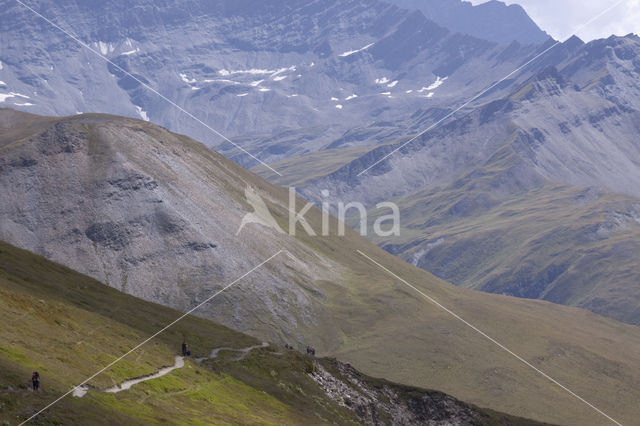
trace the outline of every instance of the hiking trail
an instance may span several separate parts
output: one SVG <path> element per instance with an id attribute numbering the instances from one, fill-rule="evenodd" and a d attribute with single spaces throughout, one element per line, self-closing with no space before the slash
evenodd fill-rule
<path id="1" fill-rule="evenodd" d="M 252 350 L 262 348 L 268 347 L 269 343 L 263 341 L 260 345 L 256 345 L 241 349 L 228 347 L 222 347 L 213 349 L 208 357 L 195 358 L 196 362 L 200 363 L 205 360 L 212 359 L 216 358 L 221 351 L 228 351 L 241 352 L 241 355 L 232 359 L 232 361 L 240 361 L 244 359 Z"/>
<path id="2" fill-rule="evenodd" d="M 103 390 L 94 389 L 94 390 L 109 393 L 117 393 L 128 389 L 137 384 L 164 376 L 176 369 L 183 368 L 185 364 L 185 357 L 181 356 L 176 356 L 175 361 L 173 366 L 163 367 L 155 373 L 148 375 L 126 380 L 124 382 Z M 208 359 L 213 359 L 217 357 L 220 352 L 225 350 L 230 351 L 241 352 L 241 355 L 232 359 L 232 361 L 242 361 L 252 350 L 262 348 L 268 347 L 270 343 L 264 342 L 263 343 L 245 348 L 220 347 L 213 349 L 208 357 L 194 358 L 195 362 L 200 363 Z M 91 388 L 85 384 L 84 385 L 75 387 L 72 393 L 73 397 L 83 398 Z"/>

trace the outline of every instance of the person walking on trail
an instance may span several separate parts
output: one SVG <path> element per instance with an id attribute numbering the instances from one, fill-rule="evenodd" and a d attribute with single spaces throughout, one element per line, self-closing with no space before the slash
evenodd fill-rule
<path id="1" fill-rule="evenodd" d="M 39 390 L 40 380 L 40 376 L 38 372 L 36 371 L 32 373 L 32 384 L 34 392 Z"/>
<path id="2" fill-rule="evenodd" d="M 182 356 L 189 356 L 190 354 L 190 349 L 189 351 L 188 346 L 185 341 L 184 343 L 183 341 L 182 346 Z"/>

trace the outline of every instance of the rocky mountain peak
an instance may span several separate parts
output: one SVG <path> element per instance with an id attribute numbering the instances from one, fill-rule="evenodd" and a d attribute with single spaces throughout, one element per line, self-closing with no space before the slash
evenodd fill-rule
<path id="1" fill-rule="evenodd" d="M 459 0 L 390 0 L 390 2 L 407 9 L 420 10 L 425 16 L 452 31 L 499 43 L 508 43 L 515 40 L 523 44 L 538 44 L 543 43 L 551 37 L 538 27 L 521 6 L 516 4 L 508 5 L 500 1 L 493 0 L 473 6 L 469 1 Z"/>

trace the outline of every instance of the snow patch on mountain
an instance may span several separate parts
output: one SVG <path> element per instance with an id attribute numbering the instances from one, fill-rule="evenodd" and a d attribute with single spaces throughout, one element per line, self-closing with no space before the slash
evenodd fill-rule
<path id="1" fill-rule="evenodd" d="M 388 84 L 387 83 L 387 87 L 391 88 L 395 87 L 398 83 L 398 80 L 396 80 L 392 82 Z"/>
<path id="2" fill-rule="evenodd" d="M 136 110 L 140 117 L 145 121 L 149 121 L 149 118 L 147 112 L 145 112 L 142 108 L 142 107 L 135 105 Z"/>
<path id="3" fill-rule="evenodd" d="M 129 51 L 122 52 L 121 55 L 129 56 L 130 55 L 140 52 L 140 50 L 141 49 L 137 48 Z"/>
<path id="4" fill-rule="evenodd" d="M 381 85 L 389 83 L 391 81 L 386 77 L 382 77 L 375 80 L 376 85 L 377 84 L 379 84 Z"/>
<path id="5" fill-rule="evenodd" d="M 281 81 L 287 78 L 288 76 L 284 75 L 286 76 L 279 76 L 273 77 L 273 80 L 276 81 Z"/>
<path id="6" fill-rule="evenodd" d="M 425 91 L 431 91 L 436 89 L 442 85 L 448 78 L 448 76 L 446 76 L 442 78 L 438 76 L 436 76 L 436 81 L 430 85 L 419 90 L 417 92 L 421 93 Z"/>
<path id="7" fill-rule="evenodd" d="M 357 94 L 353 94 L 345 98 L 346 101 L 348 101 L 352 99 L 357 98 L 358 96 Z"/>
<path id="8" fill-rule="evenodd" d="M 363 51 L 369 48 L 375 44 L 376 43 L 371 43 L 359 49 L 348 51 L 342 53 L 337 56 L 341 57 L 347 57 L 352 55 Z"/>
<path id="9" fill-rule="evenodd" d="M 258 69 L 236 70 L 230 70 L 222 69 L 218 71 L 218 73 L 223 76 L 228 76 L 236 74 L 241 74 L 260 75 L 271 74 L 276 72 L 276 70 L 262 69 Z"/>
<path id="10" fill-rule="evenodd" d="M 205 78 L 204 83 L 211 83 L 215 82 L 226 83 L 237 85 L 241 83 L 231 80 L 227 79 L 206 79 Z"/>
<path id="11" fill-rule="evenodd" d="M 198 81 L 195 79 L 189 79 L 187 75 L 183 73 L 181 73 L 179 74 L 183 82 L 190 84 L 196 83 Z"/>
<path id="12" fill-rule="evenodd" d="M 342 109 L 343 107 L 343 105 L 339 104 L 334 106 L 338 109 Z"/>
<path id="13" fill-rule="evenodd" d="M 271 74 L 271 77 L 275 77 L 275 76 L 288 71 L 292 72 L 296 71 L 296 67 L 297 66 L 293 65 L 287 68 L 281 68 L 277 70 Z"/>
<path id="14" fill-rule="evenodd" d="M 16 92 L 11 92 L 7 94 L 0 94 L 0 102 L 2 102 L 6 101 L 6 99 L 14 97 L 21 97 L 26 99 L 30 99 L 30 97 L 26 95 L 21 94 Z"/>
<path id="15" fill-rule="evenodd" d="M 103 56 L 104 56 L 115 51 L 115 48 L 112 43 L 108 43 L 100 41 L 97 42 L 93 44 L 98 48 L 98 49 Z"/>

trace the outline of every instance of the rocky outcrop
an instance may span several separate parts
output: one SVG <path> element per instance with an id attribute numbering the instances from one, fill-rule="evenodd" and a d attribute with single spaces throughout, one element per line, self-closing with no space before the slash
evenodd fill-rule
<path id="1" fill-rule="evenodd" d="M 324 391 L 328 396 L 339 404 L 350 409 L 367 425 L 420 425 L 443 426 L 484 425 L 494 424 L 509 425 L 537 424 L 532 421 L 489 412 L 463 402 L 441 392 L 431 391 L 403 386 L 383 380 L 375 379 L 362 374 L 350 365 L 331 359 L 322 359 L 315 363 L 315 371 L 309 375 Z"/>

